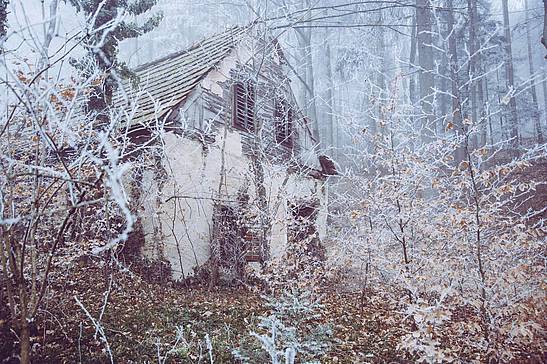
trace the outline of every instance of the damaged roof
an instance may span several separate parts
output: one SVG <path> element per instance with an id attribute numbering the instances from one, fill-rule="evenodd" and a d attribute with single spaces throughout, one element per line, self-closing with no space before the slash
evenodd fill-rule
<path id="1" fill-rule="evenodd" d="M 136 102 L 132 99 L 138 96 L 136 101 L 138 106 L 136 114 L 132 119 L 132 125 L 151 120 L 156 114 L 159 118 L 164 115 L 175 106 L 184 101 L 204 77 L 222 60 L 227 56 L 249 30 L 249 26 L 245 27 L 235 27 L 194 44 L 188 49 L 167 56 L 149 63 L 143 64 L 134 70 L 139 80 L 137 89 L 133 87 L 131 80 L 125 80 L 122 84 L 122 89 L 117 92 L 113 99 L 113 105 L 124 105 L 128 102 Z"/>

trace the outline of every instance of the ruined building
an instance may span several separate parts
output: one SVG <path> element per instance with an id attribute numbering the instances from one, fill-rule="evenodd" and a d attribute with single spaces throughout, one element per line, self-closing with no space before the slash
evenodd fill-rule
<path id="1" fill-rule="evenodd" d="M 233 28 L 204 40 L 185 50 L 137 67 L 138 83 L 128 80 L 113 102 L 120 103 L 131 98 L 137 102 L 137 112 L 131 115 L 130 132 L 134 139 L 144 143 L 149 129 L 162 125 L 162 152 L 157 159 L 157 168 L 144 169 L 139 185 L 139 217 L 145 241 L 142 254 L 151 259 L 162 259 L 169 262 L 176 280 L 194 274 L 196 268 L 212 262 L 223 269 L 236 274 L 248 264 L 258 264 L 283 253 L 292 239 L 314 236 L 320 240 L 325 234 L 327 193 L 326 176 L 333 173 L 332 162 L 316 153 L 317 140 L 312 136 L 311 122 L 299 109 L 291 89 L 288 64 L 276 40 L 255 26 Z"/>

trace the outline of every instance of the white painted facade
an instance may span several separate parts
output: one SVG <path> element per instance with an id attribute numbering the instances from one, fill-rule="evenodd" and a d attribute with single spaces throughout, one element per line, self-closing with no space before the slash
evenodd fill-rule
<path id="1" fill-rule="evenodd" d="M 251 205 L 257 208 L 257 191 L 252 159 L 245 151 L 242 133 L 231 126 L 230 76 L 239 65 L 249 63 L 256 45 L 250 38 L 236 48 L 211 71 L 207 74 L 186 100 L 169 113 L 169 118 L 177 120 L 183 128 L 190 125 L 214 136 L 212 142 L 207 142 L 183 133 L 166 131 L 163 137 L 164 152 L 157 170 L 145 170 L 141 183 L 142 188 L 140 216 L 144 237 L 143 255 L 152 260 L 161 259 L 170 263 L 174 279 L 178 280 L 193 275 L 196 268 L 209 261 L 213 227 L 214 204 L 235 205 L 239 192 L 243 191 L 248 195 Z M 269 239 L 269 249 L 271 258 L 282 255 L 287 245 L 287 225 L 292 216 L 288 204 L 302 200 L 312 200 L 319 203 L 316 227 L 320 240 L 325 236 L 327 215 L 327 186 L 320 174 L 321 167 L 314 149 L 310 131 L 308 125 L 295 125 L 299 136 L 299 155 L 293 156 L 303 168 L 298 173 L 286 163 L 273 161 L 267 158 L 261 160 L 263 168 L 263 182 L 269 211 L 258 211 L 271 217 L 271 227 Z M 204 107 L 204 93 L 212 94 L 226 101 L 220 112 L 212 112 Z M 287 97 L 294 99 L 285 77 L 286 86 L 289 90 Z M 315 178 L 311 176 L 310 170 L 316 171 Z M 271 59 L 279 65 L 280 59 Z M 273 100 L 257 100 L 266 103 Z"/>
<path id="2" fill-rule="evenodd" d="M 145 238 L 144 255 L 151 259 L 165 259 L 170 263 L 176 280 L 192 275 L 195 268 L 204 264 L 210 257 L 210 244 L 213 231 L 213 206 L 215 201 L 233 203 L 239 190 L 246 185 L 252 201 L 256 197 L 250 161 L 242 152 L 240 133 L 231 131 L 226 134 L 225 161 L 226 178 L 220 196 L 218 192 L 220 182 L 223 136 L 213 144 L 208 152 L 204 152 L 201 143 L 173 133 L 167 133 L 165 137 L 166 158 L 162 161 L 162 167 L 169 173 L 166 181 L 160 191 L 152 173 L 146 175 L 143 182 L 146 190 L 143 212 L 141 216 Z M 327 194 L 325 181 L 292 173 L 286 184 L 281 188 L 287 172 L 280 166 L 271 165 L 264 168 L 265 176 L 264 180 L 270 209 L 269 214 L 273 217 L 270 241 L 270 249 L 272 257 L 283 255 L 287 242 L 287 222 L 291 218 L 288 203 L 302 198 L 319 200 L 321 208 L 317 220 L 317 225 L 320 239 L 325 236 L 327 215 L 326 206 Z"/>

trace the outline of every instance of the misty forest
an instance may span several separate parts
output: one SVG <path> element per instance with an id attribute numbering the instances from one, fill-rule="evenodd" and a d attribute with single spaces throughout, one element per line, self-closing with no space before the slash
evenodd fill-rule
<path id="1" fill-rule="evenodd" d="M 547 363 L 547 1 L 537 0 L 0 0 L 0 363 L 284 363 Z"/>

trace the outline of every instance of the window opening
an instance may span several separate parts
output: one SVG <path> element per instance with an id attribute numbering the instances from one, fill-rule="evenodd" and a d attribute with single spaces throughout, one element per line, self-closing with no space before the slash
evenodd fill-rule
<path id="1" fill-rule="evenodd" d="M 282 100 L 276 99 L 275 104 L 275 108 L 274 112 L 276 140 L 277 143 L 288 147 L 292 147 L 293 143 L 293 112 L 291 108 L 286 100 Z"/>
<path id="2" fill-rule="evenodd" d="M 255 119 L 255 100 L 256 96 L 254 83 L 250 82 L 239 82 L 234 84 L 233 89 L 233 126 L 239 129 L 250 132 L 254 132 L 256 128 Z"/>

